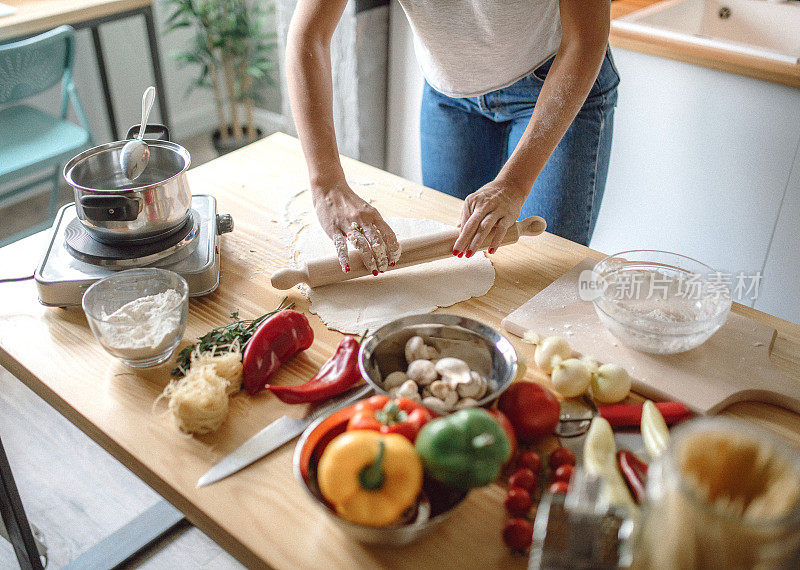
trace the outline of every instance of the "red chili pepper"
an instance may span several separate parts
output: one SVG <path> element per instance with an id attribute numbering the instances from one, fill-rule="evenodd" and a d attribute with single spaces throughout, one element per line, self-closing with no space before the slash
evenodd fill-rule
<path id="1" fill-rule="evenodd" d="M 360 402 L 355 405 L 355 411 L 348 423 L 347 430 L 371 430 L 386 434 L 399 433 L 413 443 L 419 430 L 434 417 L 432 412 L 425 407 L 407 398 L 398 398 L 393 400 L 383 395 L 376 395 Z"/>
<path id="2" fill-rule="evenodd" d="M 621 450 L 617 452 L 617 459 L 620 471 L 636 503 L 641 504 L 645 497 L 645 487 L 648 465 L 641 460 L 632 452 L 625 450 Z"/>
<path id="3" fill-rule="evenodd" d="M 282 401 L 291 404 L 315 402 L 329 398 L 342 393 L 362 379 L 358 366 L 359 341 L 347 335 L 339 344 L 333 356 L 325 362 L 314 377 L 301 385 L 283 386 L 270 385 L 265 386 Z"/>
<path id="4" fill-rule="evenodd" d="M 612 427 L 639 427 L 641 422 L 642 408 L 642 404 L 610 404 L 599 406 L 598 410 L 600 416 L 606 419 Z M 655 405 L 664 418 L 667 425 L 672 425 L 688 419 L 693 414 L 687 406 L 680 402 L 660 402 Z"/>
<path id="5" fill-rule="evenodd" d="M 293 310 L 287 309 L 277 313 L 263 322 L 255 332 L 248 342 L 243 355 L 243 382 L 247 391 L 252 395 L 264 388 L 271 377 L 283 363 L 296 353 L 310 347 L 313 342 L 314 334 L 307 318 L 302 314 Z"/>

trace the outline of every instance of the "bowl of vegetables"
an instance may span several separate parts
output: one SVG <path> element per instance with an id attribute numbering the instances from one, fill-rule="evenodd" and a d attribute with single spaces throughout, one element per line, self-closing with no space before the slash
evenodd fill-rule
<path id="1" fill-rule="evenodd" d="M 423 538 L 448 519 L 466 497 L 471 488 L 488 484 L 496 479 L 503 465 L 511 455 L 511 444 L 503 427 L 484 409 L 472 409 L 442 416 L 409 399 L 393 398 L 379 394 L 318 420 L 309 426 L 298 441 L 293 460 L 294 474 L 300 485 L 342 531 L 355 540 L 367 544 L 390 546 L 402 546 Z"/>
<path id="2" fill-rule="evenodd" d="M 363 376 L 379 394 L 412 399 L 440 413 L 483 406 L 495 400 L 514 380 L 518 368 L 517 355 L 509 340 L 492 328 L 473 319 L 451 314 L 423 314 L 404 317 L 386 324 L 364 340 L 359 353 L 359 365 Z"/>

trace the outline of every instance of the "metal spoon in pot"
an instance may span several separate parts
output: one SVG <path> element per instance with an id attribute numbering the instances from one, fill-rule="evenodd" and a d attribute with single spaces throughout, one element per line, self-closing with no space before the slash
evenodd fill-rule
<path id="1" fill-rule="evenodd" d="M 155 91 L 155 87 L 151 86 L 145 90 L 142 99 L 142 114 L 139 132 L 137 137 L 127 142 L 123 147 L 120 156 L 120 164 L 123 171 L 128 179 L 134 180 L 140 176 L 148 164 L 150 152 L 148 145 L 144 140 L 144 135 L 148 118 L 154 101 Z"/>

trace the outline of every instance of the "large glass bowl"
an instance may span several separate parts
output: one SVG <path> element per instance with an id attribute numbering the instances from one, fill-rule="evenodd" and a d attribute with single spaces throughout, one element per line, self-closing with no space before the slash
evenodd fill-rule
<path id="1" fill-rule="evenodd" d="M 111 354 L 121 359 L 126 365 L 137 368 L 155 366 L 167 360 L 180 342 L 185 330 L 188 312 L 188 286 L 184 278 L 172 271 L 154 268 L 146 268 L 120 271 L 98 281 L 88 288 L 82 299 L 82 306 L 93 334 L 104 348 Z M 140 298 L 162 294 L 173 289 L 177 294 L 173 302 L 165 306 L 165 310 L 141 310 L 135 317 L 121 318 L 116 312 L 122 307 Z"/>
<path id="2" fill-rule="evenodd" d="M 627 346 L 643 352 L 659 354 L 673 354 L 687 351 L 702 344 L 724 324 L 731 306 L 731 289 L 725 275 L 694 259 L 670 252 L 651 250 L 631 250 L 612 255 L 597 263 L 593 272 L 594 307 L 600 320 L 612 334 Z"/>

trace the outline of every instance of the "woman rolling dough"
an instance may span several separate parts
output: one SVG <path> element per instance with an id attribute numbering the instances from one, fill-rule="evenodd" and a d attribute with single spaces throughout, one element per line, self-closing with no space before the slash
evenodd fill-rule
<path id="1" fill-rule="evenodd" d="M 586 245 L 594 228 L 607 176 L 618 77 L 607 46 L 610 15 L 609 0 L 521 0 L 509 3 L 492 0 L 400 0 L 414 33 L 417 58 L 426 79 L 422 100 L 421 141 L 423 184 L 465 200 L 461 216 L 461 229 L 453 254 L 468 257 L 487 247 L 492 254 L 517 218 L 538 214 L 547 220 L 551 232 Z M 348 271 L 347 240 L 358 249 L 367 268 L 376 274 L 398 261 L 400 250 L 395 235 L 377 210 L 358 197 L 348 185 L 338 155 L 333 119 L 330 42 L 347 0 L 299 0 L 289 31 L 286 60 L 291 105 L 308 167 L 311 190 L 320 225 L 334 242 L 343 271 Z"/>

